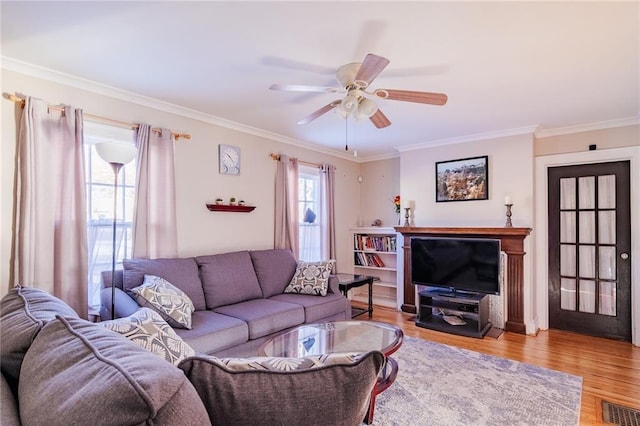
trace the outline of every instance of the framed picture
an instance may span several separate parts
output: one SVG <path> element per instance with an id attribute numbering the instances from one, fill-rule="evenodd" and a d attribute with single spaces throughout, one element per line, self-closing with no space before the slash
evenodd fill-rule
<path id="1" fill-rule="evenodd" d="M 446 161 L 436 162 L 436 202 L 462 201 L 477 200 L 487 200 L 489 191 L 488 156 L 475 157 Z"/>

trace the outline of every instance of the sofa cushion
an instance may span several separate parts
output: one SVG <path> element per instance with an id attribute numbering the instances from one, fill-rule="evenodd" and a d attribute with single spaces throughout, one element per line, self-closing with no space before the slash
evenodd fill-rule
<path id="1" fill-rule="evenodd" d="M 270 249 L 268 250 L 251 251 L 250 254 L 258 281 L 262 290 L 263 297 L 267 298 L 278 294 L 282 294 L 285 288 L 291 280 L 296 270 L 297 264 L 296 260 L 293 254 L 290 250 L 282 249 Z"/>
<path id="2" fill-rule="evenodd" d="M 138 424 L 182 424 L 187 425 L 210 424 L 206 411 L 194 388 L 180 370 L 123 337 L 101 326 L 79 319 L 66 319 L 59 317 L 46 325 L 36 338 L 25 357 L 20 379 L 19 402 L 20 414 L 23 424 L 43 424 L 58 425 L 91 424 L 129 425 Z"/>
<path id="3" fill-rule="evenodd" d="M 16 399 L 3 374 L 0 374 L 0 425 L 7 426 L 17 426 L 21 424 L 20 421 L 18 408 Z"/>
<path id="4" fill-rule="evenodd" d="M 13 391 L 17 393 L 17 387 L 22 361 L 26 352 L 39 332 L 47 322 L 52 320 L 59 314 L 68 317 L 78 317 L 77 313 L 63 301 L 40 289 L 17 285 L 4 296 L 0 302 L 0 333 L 2 340 L 0 347 L 0 364 L 2 372 Z"/>
<path id="5" fill-rule="evenodd" d="M 130 290 L 138 304 L 143 307 L 149 308 L 157 312 L 171 327 L 191 329 L 192 323 L 191 315 L 195 309 L 193 304 L 188 295 L 163 278 L 152 275 L 145 274 L 143 284 Z"/>
<path id="6" fill-rule="evenodd" d="M 299 359 L 285 358 L 263 358 L 231 360 L 208 357 L 190 357 L 179 365 L 194 385 L 206 407 L 212 424 L 231 425 L 270 424 L 275 425 L 360 425 L 367 411 L 370 395 L 384 360 L 383 353 L 375 351 L 356 357 L 352 355 L 334 354 Z"/>
<path id="7" fill-rule="evenodd" d="M 284 293 L 297 293 L 322 296 L 326 296 L 328 288 L 328 284 L 329 276 L 335 264 L 335 260 L 328 260 L 330 261 L 310 262 L 299 261 L 295 273 L 287 287 L 285 288 Z"/>
<path id="8" fill-rule="evenodd" d="M 269 300 L 274 300 L 301 305 L 304 309 L 305 315 L 305 323 L 312 323 L 339 314 L 343 314 L 343 320 L 350 319 L 351 309 L 349 300 L 341 294 L 330 293 L 323 297 L 299 294 L 282 294 L 271 297 Z"/>
<path id="9" fill-rule="evenodd" d="M 248 324 L 240 319 L 220 314 L 212 311 L 195 311 L 192 316 L 193 327 L 191 330 L 183 329 L 175 329 L 176 333 L 197 352 L 207 354 L 241 344 L 249 340 Z"/>
<path id="10" fill-rule="evenodd" d="M 304 310 L 300 305 L 268 299 L 255 299 L 247 301 L 217 308 L 214 311 L 218 313 L 241 319 L 247 323 L 249 332 L 249 337 L 251 340 L 304 323 Z"/>
<path id="11" fill-rule="evenodd" d="M 168 323 L 156 312 L 148 308 L 141 308 L 133 314 L 127 317 L 102 322 L 98 323 L 110 330 L 120 334 L 126 337 L 130 340 L 148 351 L 157 355 L 169 362 L 176 365 L 186 357 L 195 355 L 195 351 L 178 336 Z"/>
<path id="12" fill-rule="evenodd" d="M 250 255 L 248 251 L 240 251 L 222 254 L 196 257 L 196 260 L 200 268 L 200 272 L 207 308 L 211 309 L 244 301 L 263 297 L 253 266 Z"/>
<path id="13" fill-rule="evenodd" d="M 143 283 L 145 274 L 158 276 L 163 278 L 186 293 L 193 303 L 196 310 L 202 310 L 206 308 L 204 295 L 197 265 L 194 258 L 150 259 L 137 259 L 123 259 L 123 267 L 124 271 L 123 284 L 124 290 L 128 292 L 135 287 L 139 286 Z"/>

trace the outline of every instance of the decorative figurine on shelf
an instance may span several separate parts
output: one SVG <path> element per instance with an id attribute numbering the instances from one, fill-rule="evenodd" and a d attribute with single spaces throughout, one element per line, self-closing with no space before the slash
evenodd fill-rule
<path id="1" fill-rule="evenodd" d="M 304 223 L 308 223 L 310 224 L 314 223 L 316 218 L 316 214 L 309 208 L 306 209 L 303 221 Z"/>
<path id="2" fill-rule="evenodd" d="M 400 199 L 400 195 L 396 195 L 393 200 L 394 206 L 395 208 L 395 212 L 397 216 L 397 224 L 399 227 L 400 223 L 401 203 Z"/>

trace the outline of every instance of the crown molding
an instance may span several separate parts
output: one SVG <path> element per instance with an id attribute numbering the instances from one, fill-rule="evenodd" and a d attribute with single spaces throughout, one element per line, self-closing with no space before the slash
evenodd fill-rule
<path id="1" fill-rule="evenodd" d="M 471 142 L 475 142 L 483 140 L 492 139 L 517 135 L 529 134 L 533 135 L 538 126 L 535 125 L 518 128 L 474 134 L 464 136 L 445 139 L 435 140 L 408 145 L 403 145 L 394 147 L 397 151 L 402 152 L 410 151 L 447 145 L 451 145 Z"/>
<path id="2" fill-rule="evenodd" d="M 395 158 L 399 158 L 400 154 L 396 151 L 393 152 L 384 154 L 373 155 L 360 157 L 356 159 L 358 163 L 364 163 L 383 160 L 391 159 Z"/>
<path id="3" fill-rule="evenodd" d="M 49 81 L 135 104 L 202 122 L 275 141 L 354 162 L 359 162 L 352 155 L 344 153 L 340 150 L 325 148 L 309 142 L 292 138 L 219 117 L 139 94 L 72 75 L 4 56 L 0 56 L 2 69 Z"/>
<path id="4" fill-rule="evenodd" d="M 638 116 L 604 121 L 599 122 L 582 124 L 578 125 L 559 128 L 552 128 L 546 129 L 541 127 L 536 130 L 535 134 L 536 138 L 544 138 L 569 134 L 600 130 L 636 125 L 640 125 L 640 113 Z"/>

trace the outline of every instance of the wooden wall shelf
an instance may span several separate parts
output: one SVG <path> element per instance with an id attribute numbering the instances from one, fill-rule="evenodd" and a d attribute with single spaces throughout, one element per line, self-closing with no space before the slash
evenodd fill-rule
<path id="1" fill-rule="evenodd" d="M 207 208 L 211 211 L 239 212 L 247 212 L 245 213 L 252 212 L 257 206 L 246 206 L 234 205 L 212 204 L 206 204 Z"/>
<path id="2" fill-rule="evenodd" d="M 410 270 L 410 237 L 415 236 L 461 236 L 477 238 L 490 238 L 501 239 L 501 250 L 507 253 L 507 285 L 505 297 L 507 298 L 507 318 L 504 330 L 525 334 L 526 330 L 524 320 L 524 240 L 531 233 L 532 228 L 462 227 L 395 227 L 395 230 L 404 236 L 404 302 L 402 306 L 402 311 L 416 314 L 415 292 L 414 287 L 411 283 Z"/>

